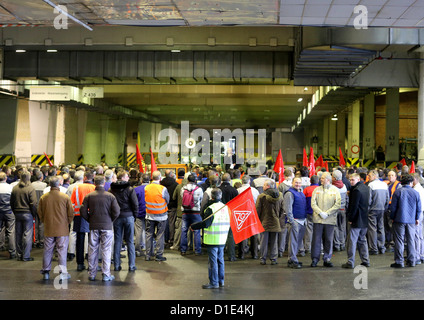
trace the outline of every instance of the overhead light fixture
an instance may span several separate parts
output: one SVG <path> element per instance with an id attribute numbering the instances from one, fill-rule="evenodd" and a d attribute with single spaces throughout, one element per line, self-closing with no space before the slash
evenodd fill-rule
<path id="1" fill-rule="evenodd" d="M 59 51 L 55 49 L 48 49 L 47 52 L 51 53 L 55 53 Z"/>
<path id="2" fill-rule="evenodd" d="M 170 51 L 173 53 L 180 53 L 181 51 L 182 50 L 174 49 Z"/>
<path id="3" fill-rule="evenodd" d="M 19 53 L 25 53 L 26 51 L 27 50 L 19 49 L 14 52 Z"/>
<path id="4" fill-rule="evenodd" d="M 299 102 L 303 101 L 303 98 L 300 98 L 296 101 Z"/>
<path id="5" fill-rule="evenodd" d="M 331 119 L 332 120 L 337 121 L 338 119 L 337 113 L 336 115 L 335 113 Z"/>
<path id="6" fill-rule="evenodd" d="M 308 91 L 308 87 L 304 87 L 304 91 Z"/>
<path id="7" fill-rule="evenodd" d="M 83 22 L 79 20 L 75 17 L 67 12 L 63 10 L 57 5 L 53 3 L 49 0 L 42 0 L 57 10 L 60 14 L 64 14 L 65 15 L 77 23 L 81 25 L 87 29 L 91 31 L 93 31 L 93 29 L 89 26 Z"/>

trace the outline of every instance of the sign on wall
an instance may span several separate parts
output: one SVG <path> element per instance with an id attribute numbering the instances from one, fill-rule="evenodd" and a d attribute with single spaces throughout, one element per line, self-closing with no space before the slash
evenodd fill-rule
<path id="1" fill-rule="evenodd" d="M 30 88 L 30 100 L 37 101 L 71 101 L 72 87 L 70 86 L 37 86 Z"/>

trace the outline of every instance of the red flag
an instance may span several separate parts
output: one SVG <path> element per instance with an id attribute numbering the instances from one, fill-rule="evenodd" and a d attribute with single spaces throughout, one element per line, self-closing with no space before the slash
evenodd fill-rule
<path id="1" fill-rule="evenodd" d="M 45 152 L 44 153 L 44 154 L 50 166 L 53 166 L 53 164 Z"/>
<path id="2" fill-rule="evenodd" d="M 341 148 L 339 146 L 339 157 L 340 155 L 339 164 L 341 166 L 346 166 L 346 162 L 345 162 Z"/>
<path id="3" fill-rule="evenodd" d="M 315 161 L 314 156 L 313 149 L 311 146 L 310 150 L 309 161 L 309 177 L 312 177 L 310 176 L 315 175 Z"/>
<path id="4" fill-rule="evenodd" d="M 157 168 L 154 158 L 151 148 L 150 147 L 151 161 L 151 176 L 153 172 L 158 170 L 157 169 Z"/>
<path id="5" fill-rule="evenodd" d="M 405 159 L 404 158 L 399 162 L 402 163 L 403 166 L 406 166 L 407 165 Z"/>
<path id="6" fill-rule="evenodd" d="M 308 166 L 308 160 L 305 148 L 303 150 L 303 166 L 309 167 Z"/>
<path id="7" fill-rule="evenodd" d="M 315 168 L 318 167 L 322 167 L 323 165 L 323 159 L 321 154 L 316 161 L 315 164 Z"/>
<path id="8" fill-rule="evenodd" d="M 410 173 L 415 173 L 415 165 L 414 161 L 412 161 L 410 171 Z"/>
<path id="9" fill-rule="evenodd" d="M 143 162 L 143 158 L 141 154 L 137 143 L 136 145 L 136 159 L 137 163 L 139 166 L 139 171 L 142 173 L 144 173 L 143 163 L 141 162 Z"/>
<path id="10" fill-rule="evenodd" d="M 283 182 L 284 180 L 284 164 L 282 156 L 281 149 L 280 149 L 275 163 L 274 166 L 273 171 L 279 174 L 279 183 Z"/>
<path id="11" fill-rule="evenodd" d="M 324 166 L 327 172 L 329 172 L 328 163 L 329 162 L 325 161 Z"/>
<path id="12" fill-rule="evenodd" d="M 252 236 L 265 231 L 258 217 L 252 193 L 249 187 L 240 194 L 236 197 L 231 200 L 226 204 L 228 208 L 230 216 L 230 224 L 234 239 L 235 243 L 237 244 L 244 240 L 249 238 Z"/>

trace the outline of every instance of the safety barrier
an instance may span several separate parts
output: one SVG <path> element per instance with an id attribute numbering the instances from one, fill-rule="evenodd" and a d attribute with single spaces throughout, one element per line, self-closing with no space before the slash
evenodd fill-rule
<path id="1" fill-rule="evenodd" d="M 4 155 L 0 155 L 0 167 L 4 166 L 5 165 L 10 166 L 14 166 L 16 162 L 15 161 L 15 156 L 6 154 Z"/>

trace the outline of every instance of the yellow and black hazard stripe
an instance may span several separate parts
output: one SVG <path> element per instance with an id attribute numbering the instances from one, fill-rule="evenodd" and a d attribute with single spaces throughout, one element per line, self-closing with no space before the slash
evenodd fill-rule
<path id="1" fill-rule="evenodd" d="M 49 162 L 47 158 L 44 154 L 35 154 L 31 156 L 31 163 L 33 163 L 39 166 L 49 165 Z M 54 156 L 52 155 L 47 155 L 51 162 L 52 163 L 54 164 Z"/>
<path id="2" fill-rule="evenodd" d="M 362 162 L 362 167 L 368 168 L 372 168 L 375 167 L 376 163 L 375 160 L 371 159 L 364 159 Z"/>
<path id="3" fill-rule="evenodd" d="M 358 166 L 359 164 L 359 158 L 347 158 L 346 162 L 346 166 L 348 167 L 353 166 Z"/>
<path id="4" fill-rule="evenodd" d="M 137 166 L 137 164 L 136 153 L 127 153 L 126 166 L 128 167 L 132 167 Z M 123 154 L 121 153 L 119 154 L 118 155 L 118 163 L 122 165 L 124 165 L 124 163 Z"/>
<path id="5" fill-rule="evenodd" d="M 127 156 L 127 165 L 128 167 L 132 167 L 137 165 L 136 156 L 136 154 L 134 153 L 128 153 Z"/>
<path id="6" fill-rule="evenodd" d="M 390 169 L 394 168 L 397 164 L 399 162 L 385 162 L 385 167 L 389 169 Z"/>
<path id="7" fill-rule="evenodd" d="M 10 166 L 14 166 L 16 162 L 15 161 L 15 156 L 11 155 L 10 155 L 4 154 L 6 155 L 0 155 L 0 167 L 1 167 L 5 165 Z"/>
<path id="8" fill-rule="evenodd" d="M 78 154 L 78 158 L 77 163 L 81 165 L 84 164 L 84 155 L 82 154 Z"/>

